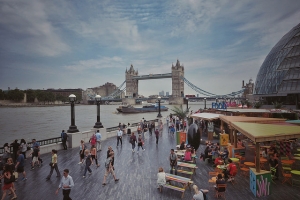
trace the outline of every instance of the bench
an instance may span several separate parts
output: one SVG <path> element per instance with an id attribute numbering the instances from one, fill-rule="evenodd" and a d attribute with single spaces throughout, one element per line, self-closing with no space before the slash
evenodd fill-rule
<path id="1" fill-rule="evenodd" d="M 181 198 L 183 198 L 185 190 L 185 188 L 182 188 L 174 186 L 169 184 L 162 185 L 164 186 L 162 187 L 167 188 L 181 192 L 182 192 Z"/>
<path id="2" fill-rule="evenodd" d="M 178 170 L 177 171 L 178 173 L 187 174 L 191 176 L 190 178 L 192 178 L 193 172 L 192 171 Z"/>

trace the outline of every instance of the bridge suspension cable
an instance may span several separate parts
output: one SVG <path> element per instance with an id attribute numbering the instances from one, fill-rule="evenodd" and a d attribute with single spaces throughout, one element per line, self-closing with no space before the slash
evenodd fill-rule
<path id="1" fill-rule="evenodd" d="M 127 88 L 125 86 L 125 88 L 121 90 L 121 89 L 126 82 L 126 79 L 114 92 L 109 95 L 105 97 L 102 98 L 104 99 L 113 98 L 117 96 L 121 93 Z"/>
<path id="2" fill-rule="evenodd" d="M 218 98 L 222 97 L 226 96 L 224 97 L 230 96 L 228 97 L 233 97 L 244 92 L 244 89 L 238 91 L 223 95 L 219 95 L 208 92 L 196 86 L 186 79 L 185 77 L 181 76 L 181 79 L 192 89 L 198 93 L 199 93 L 212 98 Z"/>

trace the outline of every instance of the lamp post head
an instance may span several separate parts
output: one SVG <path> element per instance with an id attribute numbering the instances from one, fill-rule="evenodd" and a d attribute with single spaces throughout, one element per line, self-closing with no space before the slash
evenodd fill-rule
<path id="1" fill-rule="evenodd" d="M 158 96 L 158 100 L 162 99 L 160 98 L 162 97 Z"/>
<path id="2" fill-rule="evenodd" d="M 71 102 L 75 102 L 76 100 L 76 96 L 74 94 L 70 94 L 72 95 L 69 95 L 69 101 Z"/>
<path id="3" fill-rule="evenodd" d="M 101 96 L 97 94 L 95 97 L 96 101 L 99 102 L 101 100 Z"/>
<path id="4" fill-rule="evenodd" d="M 206 98 L 203 99 L 206 100 Z"/>
<path id="5" fill-rule="evenodd" d="M 186 101 L 187 100 L 190 98 L 186 97 Z"/>

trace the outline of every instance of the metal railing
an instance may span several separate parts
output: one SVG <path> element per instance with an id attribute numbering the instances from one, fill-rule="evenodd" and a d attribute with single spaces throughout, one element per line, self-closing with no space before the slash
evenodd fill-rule
<path id="1" fill-rule="evenodd" d="M 119 126 L 115 126 L 115 127 L 106 128 L 106 132 L 110 132 L 115 131 L 119 129 Z M 128 126 L 126 125 L 127 128 L 134 127 L 139 126 L 137 125 L 141 122 L 135 122 L 137 123 L 133 123 Z M 146 120 L 146 123 L 153 122 L 158 122 L 158 119 L 155 119 L 151 120 Z"/>
<path id="2" fill-rule="evenodd" d="M 37 141 L 41 147 L 42 146 L 43 146 L 51 144 L 56 144 L 62 142 L 62 141 L 61 137 L 56 137 L 54 138 L 45 139 L 41 140 L 37 140 Z M 0 155 L 3 155 L 4 153 L 4 147 L 0 147 Z M 32 142 L 28 142 L 27 145 L 28 147 L 32 147 Z M 13 153 L 13 148 L 14 147 L 10 146 L 10 153 Z"/>
<path id="3" fill-rule="evenodd" d="M 47 145 L 60 143 L 62 142 L 62 138 L 60 137 L 56 137 L 54 138 L 45 139 L 41 140 L 37 140 L 37 141 L 41 147 Z M 106 128 L 106 132 L 110 132 L 118 130 L 119 127 L 117 126 L 114 127 Z M 128 128 L 138 126 L 138 124 L 141 122 L 135 122 L 137 123 L 133 123 L 126 127 Z M 0 155 L 3 155 L 4 153 L 4 147 L 0 147 Z M 146 123 L 153 122 L 158 122 L 158 119 L 155 119 L 146 121 Z M 27 145 L 28 147 L 32 147 L 32 142 L 28 142 Z M 13 153 L 13 148 L 14 147 L 10 146 L 10 153 Z"/>

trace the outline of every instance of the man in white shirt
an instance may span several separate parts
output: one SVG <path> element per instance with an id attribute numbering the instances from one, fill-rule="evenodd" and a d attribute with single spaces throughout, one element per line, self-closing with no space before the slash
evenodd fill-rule
<path id="1" fill-rule="evenodd" d="M 122 147 L 122 138 L 123 132 L 120 127 L 117 133 L 117 148 L 119 145 L 119 140 L 120 142 Z"/>
<path id="2" fill-rule="evenodd" d="M 98 152 L 100 150 L 101 152 L 101 139 L 102 137 L 100 132 L 99 131 L 98 129 L 96 133 L 96 135 L 95 133 L 97 143 L 97 147 L 96 148 Z"/>
<path id="3" fill-rule="evenodd" d="M 72 178 L 69 174 L 69 170 L 68 169 L 64 169 L 63 176 L 61 180 L 58 188 L 55 193 L 57 195 L 60 188 L 62 188 L 64 198 L 62 199 L 67 200 L 73 200 L 69 197 L 71 190 L 71 189 L 74 185 L 73 179 Z"/>

